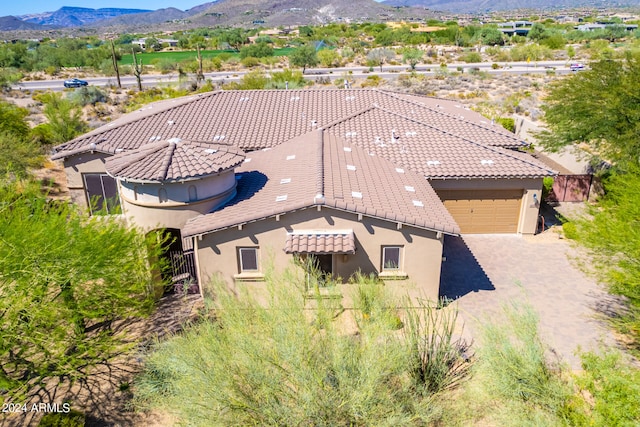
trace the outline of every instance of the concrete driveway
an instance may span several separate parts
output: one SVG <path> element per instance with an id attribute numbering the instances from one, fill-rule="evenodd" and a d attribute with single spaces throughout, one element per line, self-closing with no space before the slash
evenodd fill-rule
<path id="1" fill-rule="evenodd" d="M 600 342 L 613 344 L 608 327 L 602 320 L 597 307 L 612 299 L 594 279 L 585 275 L 579 268 L 581 252 L 551 229 L 535 236 L 499 235 L 466 235 L 461 238 L 446 237 L 441 280 L 441 295 L 456 300 L 460 311 L 460 317 L 464 321 L 465 336 L 478 342 L 477 336 L 479 321 L 485 321 L 500 311 L 502 306 L 510 301 L 524 301 L 533 306 L 539 315 L 541 335 L 546 344 L 574 369 L 580 369 L 580 360 L 575 353 L 577 349 L 588 350 L 597 349 Z"/>

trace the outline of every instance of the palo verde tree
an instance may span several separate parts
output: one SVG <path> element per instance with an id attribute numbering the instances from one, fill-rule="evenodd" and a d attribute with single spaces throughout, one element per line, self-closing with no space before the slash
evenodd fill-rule
<path id="1" fill-rule="evenodd" d="M 604 60 L 590 64 L 591 69 L 574 74 L 571 78 L 558 80 L 552 84 L 543 109 L 549 131 L 541 134 L 541 143 L 547 150 L 556 151 L 576 143 L 587 144 L 592 152 L 601 158 L 622 167 L 628 163 L 638 164 L 640 153 L 640 55 L 628 53 L 622 61 Z"/>
<path id="2" fill-rule="evenodd" d="M 37 183 L 19 184 L 7 180 L 0 182 L 0 300 L 0 389 L 6 390 L 10 397 L 22 400 L 47 379 L 70 380 L 85 378 L 91 366 L 107 360 L 122 348 L 113 323 L 119 319 L 129 319 L 146 314 L 153 307 L 152 286 L 153 275 L 149 259 L 153 259 L 159 245 L 148 245 L 141 233 L 124 225 L 120 220 L 103 216 L 88 218 L 65 202 L 52 202 L 42 195 Z"/>
<path id="3" fill-rule="evenodd" d="M 313 44 L 308 44 L 302 46 L 298 48 L 293 52 L 289 58 L 291 65 L 302 68 L 303 75 L 307 67 L 312 67 L 318 64 L 318 58 L 316 49 Z"/>
<path id="4" fill-rule="evenodd" d="M 640 59 L 638 55 L 627 54 L 624 60 L 616 61 L 604 60 L 591 64 L 591 70 L 577 73 L 552 85 L 544 109 L 549 130 L 541 135 L 541 141 L 547 149 L 558 150 L 576 143 L 586 144 L 595 157 L 608 162 L 611 167 L 603 178 L 605 194 L 600 198 L 598 205 L 591 209 L 589 218 L 580 219 L 564 226 L 570 237 L 574 237 L 592 251 L 594 264 L 612 293 L 625 296 L 629 307 L 616 315 L 616 325 L 633 340 L 636 350 L 640 350 L 640 226 L 637 221 L 640 216 L 640 126 Z"/>

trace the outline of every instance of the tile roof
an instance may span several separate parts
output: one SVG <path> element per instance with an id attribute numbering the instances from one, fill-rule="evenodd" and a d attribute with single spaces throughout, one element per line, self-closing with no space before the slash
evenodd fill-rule
<path id="1" fill-rule="evenodd" d="M 554 171 L 543 163 L 528 155 L 511 150 L 484 144 L 453 133 L 444 131 L 438 127 L 412 117 L 408 117 L 377 106 L 373 106 L 325 127 L 326 131 L 364 149 L 370 154 L 386 158 L 397 164 L 417 172 L 430 179 L 463 178 L 533 178 L 554 175 Z"/>
<path id="2" fill-rule="evenodd" d="M 241 163 L 245 157 L 244 153 L 237 148 L 213 143 L 172 139 L 147 144 L 135 150 L 120 153 L 107 159 L 105 163 L 105 168 L 108 174 L 114 177 L 135 181 L 148 182 L 182 181 L 218 173 L 224 170 L 233 168 Z"/>
<path id="3" fill-rule="evenodd" d="M 316 129 L 273 148 L 249 153 L 243 164 L 235 170 L 239 174 L 236 197 L 218 211 L 191 219 L 182 230 L 183 237 L 203 234 L 318 205 L 417 227 L 453 234 L 459 234 L 459 228 L 426 179 L 419 174 L 401 168 L 380 156 L 372 156 L 362 149 L 329 132 Z"/>
<path id="4" fill-rule="evenodd" d="M 139 148 L 150 142 L 175 138 L 200 141 L 221 142 L 249 151 L 275 146 L 317 128 L 332 123 L 375 105 L 436 127 L 440 130 L 493 146 L 514 147 L 526 144 L 498 125 L 491 126 L 485 118 L 457 104 L 443 100 L 371 89 L 301 89 L 296 90 L 222 91 L 190 96 L 174 100 L 169 100 L 149 105 L 55 148 L 53 158 L 61 158 L 89 151 L 98 151 L 114 154 Z"/>
<path id="5" fill-rule="evenodd" d="M 286 254 L 299 253 L 324 254 L 351 254 L 355 253 L 355 240 L 353 231 L 331 232 L 319 232 L 310 230 L 287 233 L 284 250 Z"/>

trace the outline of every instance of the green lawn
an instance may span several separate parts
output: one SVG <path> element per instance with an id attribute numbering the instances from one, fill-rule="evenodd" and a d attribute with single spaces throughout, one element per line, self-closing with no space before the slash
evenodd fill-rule
<path id="1" fill-rule="evenodd" d="M 143 64 L 151 64 L 157 60 L 169 58 L 174 60 L 176 62 L 195 60 L 196 56 L 196 51 L 173 51 L 171 52 L 136 53 L 137 60 L 142 60 Z M 240 55 L 237 51 L 229 50 L 203 50 L 201 53 L 203 59 L 212 58 L 221 54 L 222 53 L 229 53 L 237 57 Z M 294 48 L 282 48 L 274 50 L 274 56 L 286 56 L 290 55 Z M 133 63 L 132 54 L 127 54 L 122 57 L 119 62 L 120 65 L 129 65 Z"/>

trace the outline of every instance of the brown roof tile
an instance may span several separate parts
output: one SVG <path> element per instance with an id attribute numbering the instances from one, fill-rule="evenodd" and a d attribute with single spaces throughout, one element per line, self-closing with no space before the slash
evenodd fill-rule
<path id="1" fill-rule="evenodd" d="M 371 156 L 364 150 L 326 131 L 317 130 L 308 133 L 271 149 L 248 153 L 244 163 L 236 170 L 240 175 L 237 188 L 237 196 L 220 210 L 189 220 L 183 230 L 183 236 L 198 235 L 263 219 L 276 215 L 320 205 L 382 219 L 451 234 L 459 234 L 459 228 L 427 181 L 419 174 L 398 167 L 389 161 L 378 156 Z"/>
<path id="2" fill-rule="evenodd" d="M 351 254 L 355 253 L 355 241 L 353 231 L 327 232 L 306 231 L 302 230 L 287 234 L 284 251 L 288 254 L 295 253 L 330 254 Z"/>
<path id="3" fill-rule="evenodd" d="M 164 101 L 147 106 L 73 140 L 56 147 L 54 157 L 59 158 L 87 151 L 98 150 L 113 154 L 138 148 L 150 142 L 175 138 L 186 140 L 217 142 L 232 145 L 248 151 L 274 146 L 306 133 L 318 127 L 327 125 L 375 105 L 428 124 L 444 131 L 490 145 L 509 147 L 519 146 L 525 144 L 499 126 L 482 125 L 486 120 L 476 113 L 459 108 L 464 114 L 456 115 L 451 112 L 457 109 L 442 100 L 370 89 L 304 89 L 298 90 L 235 91 L 221 91 Z"/>
<path id="4" fill-rule="evenodd" d="M 408 117 L 389 110 L 374 106 L 361 111 L 326 127 L 326 131 L 343 138 L 351 144 L 359 146 L 371 155 L 383 157 L 432 179 L 457 178 L 484 178 L 541 177 L 555 174 L 555 172 L 529 155 L 481 143 L 441 129 L 412 117 Z"/>
<path id="5" fill-rule="evenodd" d="M 234 147 L 204 142 L 188 141 L 174 139 L 166 141 L 153 142 L 131 151 L 120 153 L 107 159 L 105 165 L 106 170 L 111 176 L 136 181 L 155 181 L 160 182 L 184 180 L 210 175 L 233 168 L 242 162 L 246 156 L 242 151 Z"/>

